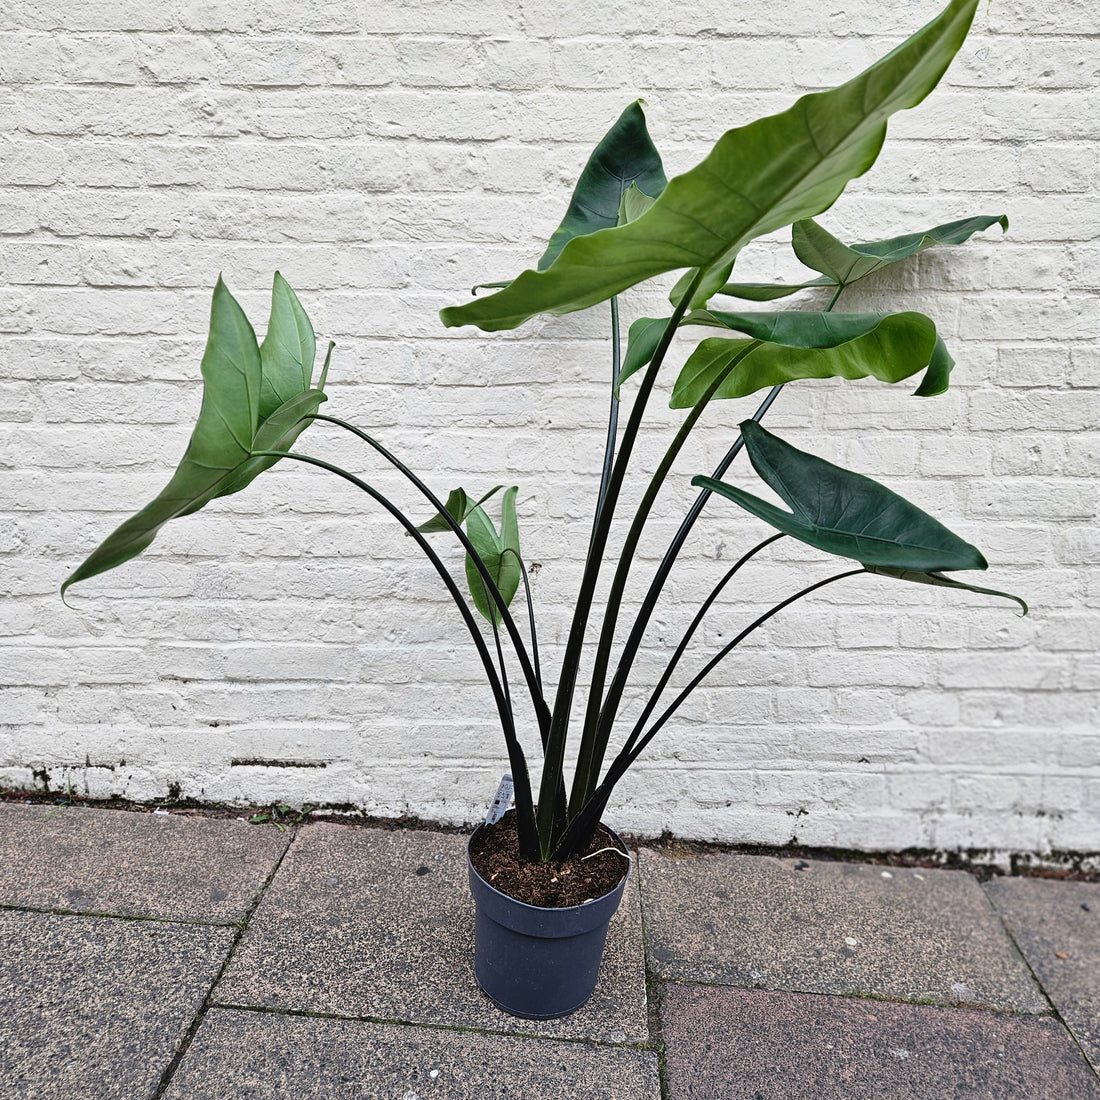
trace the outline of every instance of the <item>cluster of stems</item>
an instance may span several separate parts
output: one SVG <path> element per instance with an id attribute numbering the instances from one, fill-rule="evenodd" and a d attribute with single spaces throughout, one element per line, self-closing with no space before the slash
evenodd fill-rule
<path id="1" fill-rule="evenodd" d="M 410 469 L 368 433 L 336 417 L 313 413 L 311 419 L 336 425 L 360 438 L 407 479 L 450 528 L 473 564 L 497 613 L 491 616 L 493 651 L 449 569 L 413 521 L 395 504 L 366 481 L 329 462 L 306 455 L 271 451 L 257 454 L 286 457 L 332 472 L 364 491 L 395 518 L 436 569 L 471 635 L 497 708 L 514 782 L 520 855 L 534 862 L 575 857 L 588 846 L 616 784 L 697 686 L 744 639 L 784 607 L 828 584 L 864 572 L 861 567 L 828 577 L 789 596 L 752 621 L 702 667 L 654 720 L 653 716 L 685 650 L 712 605 L 744 564 L 783 535 L 776 533 L 748 551 L 720 579 L 702 603 L 610 765 L 603 766 L 630 673 L 652 615 L 678 555 L 711 494 L 701 490 L 663 556 L 635 615 L 609 683 L 615 633 L 632 563 L 647 520 L 660 489 L 695 424 L 730 373 L 759 345 L 755 340 L 718 375 L 687 416 L 647 484 L 623 543 L 604 609 L 584 716 L 577 765 L 568 795 L 563 765 L 584 643 L 616 508 L 650 395 L 670 345 L 703 276 L 699 273 L 681 298 L 644 373 L 625 428 L 619 433 L 617 388 L 621 364 L 618 301 L 611 298 L 612 360 L 611 398 L 602 474 L 586 558 L 552 707 L 544 690 L 528 573 L 520 559 L 528 617 L 528 638 L 524 638 L 488 567 L 462 528 L 462 517 L 452 516 L 437 496 Z M 540 736 L 543 763 L 537 799 L 517 729 L 501 627 L 521 672 Z M 744 445 L 740 433 L 712 474 L 720 479 Z M 772 388 L 751 418 L 760 421 L 783 388 L 780 384 Z M 838 287 L 826 311 L 833 309 L 843 286 Z"/>

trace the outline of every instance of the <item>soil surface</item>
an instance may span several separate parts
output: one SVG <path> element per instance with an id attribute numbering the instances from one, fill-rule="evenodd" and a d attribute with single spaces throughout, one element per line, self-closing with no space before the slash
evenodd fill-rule
<path id="1" fill-rule="evenodd" d="M 471 842 L 470 854 L 473 865 L 482 878 L 500 892 L 525 903 L 545 908 L 571 907 L 598 898 L 615 889 L 630 868 L 622 848 L 604 826 L 600 826 L 584 857 L 563 862 L 531 863 L 520 859 L 515 810 L 509 810 L 497 823 L 481 828 Z M 600 851 L 609 847 L 615 851 Z"/>

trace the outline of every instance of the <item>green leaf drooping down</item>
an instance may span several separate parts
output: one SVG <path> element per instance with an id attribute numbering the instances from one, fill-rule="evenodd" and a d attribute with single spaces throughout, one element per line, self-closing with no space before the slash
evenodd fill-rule
<path id="1" fill-rule="evenodd" d="M 521 566 L 518 524 L 515 503 L 518 487 L 514 486 L 506 490 L 502 498 L 501 528 L 499 534 L 491 520 L 480 505 L 475 505 L 466 517 L 467 535 L 500 592 L 507 607 L 517 592 L 521 577 Z M 485 619 L 498 625 L 501 620 L 500 609 L 489 597 L 484 584 L 471 557 L 467 553 L 465 564 L 468 585 L 476 608 Z"/>
<path id="2" fill-rule="evenodd" d="M 168 484 L 153 501 L 117 528 L 63 583 L 62 596 L 70 585 L 115 567 L 135 557 L 151 544 L 160 528 L 169 520 L 193 513 L 213 499 L 240 491 L 280 459 L 253 456 L 254 452 L 289 449 L 311 421 L 307 419 L 326 399 L 323 391 L 333 344 L 329 348 L 317 388 L 310 389 L 315 353 L 313 328 L 293 291 L 278 272 L 274 276 L 271 315 L 263 347 L 258 346 L 253 328 L 220 277 L 213 294 L 208 337 L 201 368 L 204 384 L 202 404 L 187 450 Z"/>

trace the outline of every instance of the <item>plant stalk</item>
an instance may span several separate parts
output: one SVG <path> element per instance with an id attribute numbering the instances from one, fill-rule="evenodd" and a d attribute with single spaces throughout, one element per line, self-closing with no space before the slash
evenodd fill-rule
<path id="1" fill-rule="evenodd" d="M 367 494 L 389 512 L 415 541 L 437 571 L 459 611 L 475 644 L 496 703 L 506 743 L 515 786 L 519 842 L 523 858 L 536 861 L 539 849 L 534 817 L 530 810 L 533 803 L 530 778 L 522 748 L 518 738 L 506 691 L 497 675 L 491 656 L 476 622 L 454 580 L 438 555 L 412 521 L 381 493 L 363 480 L 335 465 L 308 455 L 277 451 L 255 451 L 253 457 L 289 458 L 329 471 L 343 478 Z"/>
<path id="2" fill-rule="evenodd" d="M 543 859 L 547 859 L 556 839 L 556 823 L 564 818 L 565 808 L 555 806 L 555 794 L 563 783 L 563 766 L 570 712 L 578 674 L 585 633 L 612 518 L 647 401 L 674 333 L 703 277 L 701 268 L 696 273 L 687 292 L 673 313 L 642 381 L 616 456 L 603 507 L 600 511 L 587 557 L 568 638 L 552 714 L 550 734 L 546 746 L 537 817 L 540 847 Z"/>

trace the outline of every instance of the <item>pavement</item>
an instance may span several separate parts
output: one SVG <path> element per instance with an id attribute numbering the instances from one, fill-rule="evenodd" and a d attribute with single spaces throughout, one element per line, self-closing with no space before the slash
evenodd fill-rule
<path id="1" fill-rule="evenodd" d="M 472 909 L 467 886 L 463 836 L 315 821 L 282 828 L 194 814 L 0 802 L 0 1097 L 42 1100 L 493 1100 L 630 1100 L 854 1098 L 1100 1100 L 1100 884 L 1003 876 L 982 882 L 967 872 L 726 853 L 697 854 L 642 847 L 611 931 L 597 990 L 585 1008 L 561 1020 L 536 1022 L 505 1016 L 476 988 L 472 971 Z"/>

